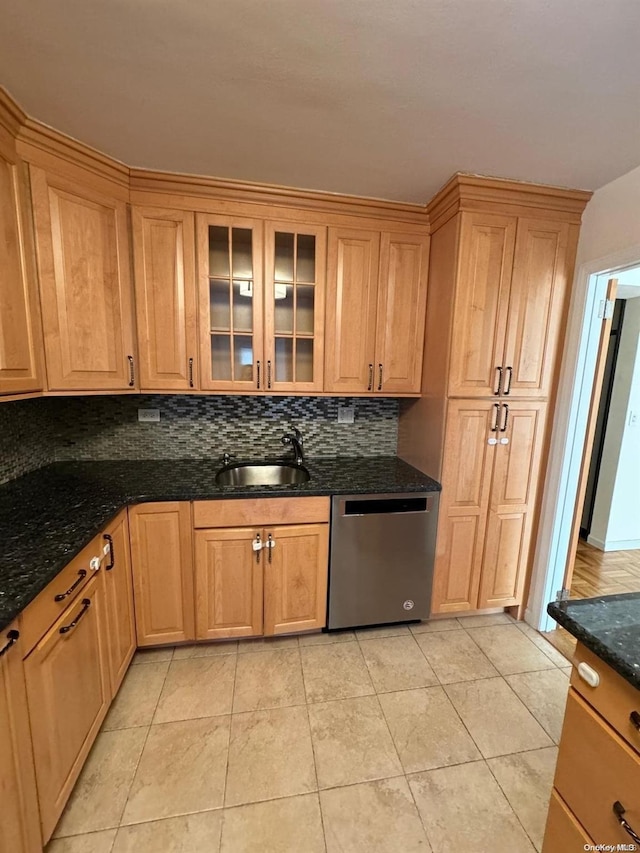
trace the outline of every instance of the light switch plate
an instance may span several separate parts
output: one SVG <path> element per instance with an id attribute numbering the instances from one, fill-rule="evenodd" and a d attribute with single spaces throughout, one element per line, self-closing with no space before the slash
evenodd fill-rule
<path id="1" fill-rule="evenodd" d="M 160 422 L 160 409 L 138 409 L 138 421 L 146 423 L 156 423 Z"/>
<path id="2" fill-rule="evenodd" d="M 338 408 L 338 420 L 337 418 L 339 424 L 353 424 L 355 417 L 355 407 L 353 406 L 339 405 Z"/>

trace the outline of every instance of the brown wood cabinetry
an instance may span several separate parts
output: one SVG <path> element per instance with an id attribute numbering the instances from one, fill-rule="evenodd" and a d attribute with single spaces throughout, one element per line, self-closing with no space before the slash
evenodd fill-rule
<path id="1" fill-rule="evenodd" d="M 327 326 L 325 370 L 325 390 L 335 392 L 400 394 L 420 392 L 427 286 L 429 239 L 426 235 L 355 230 L 347 228 L 329 228 L 327 279 Z"/>
<path id="2" fill-rule="evenodd" d="M 48 385 L 51 391 L 111 390 L 124 391 L 136 388 L 128 228 L 125 202 L 32 165 L 31 180 Z"/>
<path id="3" fill-rule="evenodd" d="M 520 599 L 527 565 L 544 435 L 546 403 L 514 401 L 500 403 L 478 400 L 449 400 L 445 446 L 432 608 L 435 613 L 462 611 L 513 605 Z"/>
<path id="4" fill-rule="evenodd" d="M 130 508 L 129 513 L 137 640 L 138 647 L 193 640 L 195 636 L 194 615 L 191 506 L 185 502 L 144 503 Z"/>
<path id="5" fill-rule="evenodd" d="M 42 849 L 31 738 L 22 659 L 24 652 L 18 626 L 14 623 L 0 634 L 0 794 L 2 806 L 2 818 L 0 822 L 0 850 L 7 853 L 39 853 Z"/>
<path id="6" fill-rule="evenodd" d="M 199 388 L 199 363 L 197 319 L 197 287 L 195 275 L 195 249 L 194 214 L 185 211 L 133 207 L 132 218 L 137 325 L 140 366 L 140 388 L 144 390 L 186 391 Z"/>
<path id="7" fill-rule="evenodd" d="M 195 503 L 194 516 L 195 533 L 196 621 L 198 639 L 280 634 L 320 628 L 326 624 L 326 597 L 327 587 L 329 498 L 302 498 L 203 502 Z M 285 523 L 277 525 L 278 504 L 282 504 L 279 517 Z M 249 517 L 255 522 L 252 526 L 235 526 L 246 524 Z M 203 525 L 218 524 L 213 530 Z"/>
<path id="8" fill-rule="evenodd" d="M 106 634 L 103 577 L 100 572 L 89 581 L 79 599 L 70 605 L 39 642 L 24 663 L 43 841 L 48 842 L 109 706 L 111 696 L 105 638 Z"/>
<path id="9" fill-rule="evenodd" d="M 4 128 L 0 128 L 0 251 L 0 395 L 18 394 L 34 392 L 43 389 L 41 354 L 42 345 L 40 321 L 36 292 L 35 265 L 27 218 L 24 207 L 27 191 L 24 187 L 22 165 L 16 153 L 14 140 Z"/>
<path id="10" fill-rule="evenodd" d="M 102 563 L 104 571 L 105 603 L 107 622 L 107 650 L 109 665 L 111 691 L 114 696 L 124 677 L 136 647 L 136 638 L 130 552 L 130 544 L 127 511 L 123 510 L 102 536 L 104 554 Z"/>

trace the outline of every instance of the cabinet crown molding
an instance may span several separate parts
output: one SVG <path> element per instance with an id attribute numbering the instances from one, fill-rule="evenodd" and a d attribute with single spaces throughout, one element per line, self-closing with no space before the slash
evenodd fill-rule
<path id="1" fill-rule="evenodd" d="M 557 187 L 459 172 L 454 175 L 438 192 L 427 205 L 427 209 L 432 232 L 444 225 L 452 216 L 462 211 L 479 211 L 518 215 L 549 217 L 552 212 L 555 218 L 579 224 L 582 213 L 593 193 L 589 191 Z"/>

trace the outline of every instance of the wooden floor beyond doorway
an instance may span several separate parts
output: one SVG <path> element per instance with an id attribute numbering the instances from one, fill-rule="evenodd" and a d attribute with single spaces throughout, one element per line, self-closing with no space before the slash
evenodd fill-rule
<path id="1" fill-rule="evenodd" d="M 571 599 L 578 599 L 632 592 L 640 592 L 640 550 L 627 550 L 603 552 L 580 539 L 578 543 L 570 595 Z"/>

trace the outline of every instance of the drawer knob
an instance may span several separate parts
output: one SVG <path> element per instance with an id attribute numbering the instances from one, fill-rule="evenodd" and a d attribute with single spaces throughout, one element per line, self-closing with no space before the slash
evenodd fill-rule
<path id="1" fill-rule="evenodd" d="M 620 825 L 637 844 L 640 844 L 640 835 L 637 834 L 624 817 L 625 810 L 622 804 L 617 800 L 613 805 L 613 810 Z"/>
<path id="2" fill-rule="evenodd" d="M 600 677 L 597 671 L 585 662 L 579 662 L 577 669 L 578 673 L 583 680 L 590 686 L 594 688 L 598 686 L 600 682 Z"/>

